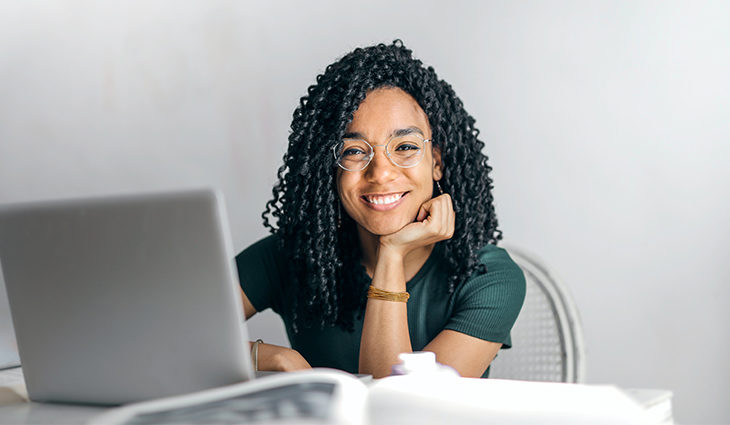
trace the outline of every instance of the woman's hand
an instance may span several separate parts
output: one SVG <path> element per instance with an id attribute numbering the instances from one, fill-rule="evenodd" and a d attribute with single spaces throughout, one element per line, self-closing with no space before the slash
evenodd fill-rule
<path id="1" fill-rule="evenodd" d="M 291 371 L 312 368 L 309 364 L 299 352 L 290 348 L 268 344 L 260 344 L 258 348 L 258 369 L 262 371 Z"/>
<path id="2" fill-rule="evenodd" d="M 409 252 L 417 248 L 452 238 L 454 231 L 455 215 L 450 194 L 443 194 L 426 202 L 420 207 L 415 222 L 407 225 L 393 234 L 381 236 L 379 241 L 381 250 L 397 253 L 403 257 Z"/>

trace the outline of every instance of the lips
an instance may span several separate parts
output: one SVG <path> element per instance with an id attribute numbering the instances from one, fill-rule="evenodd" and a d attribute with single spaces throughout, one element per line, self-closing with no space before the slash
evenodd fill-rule
<path id="1" fill-rule="evenodd" d="M 385 205 L 393 203 L 399 200 L 405 193 L 406 192 L 399 193 L 383 195 L 363 195 L 363 197 L 367 201 L 373 204 L 380 205 Z"/>
<path id="2" fill-rule="evenodd" d="M 371 208 L 380 211 L 388 210 L 396 207 L 409 192 L 392 192 L 394 193 L 378 194 L 367 194 L 360 197 L 362 201 Z"/>

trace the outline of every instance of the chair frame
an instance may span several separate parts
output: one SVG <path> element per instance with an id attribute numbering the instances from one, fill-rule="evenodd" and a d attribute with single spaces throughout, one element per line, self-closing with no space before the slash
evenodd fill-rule
<path id="1" fill-rule="evenodd" d="M 507 245 L 503 245 L 514 261 L 518 264 L 525 274 L 531 278 L 547 295 L 557 319 L 559 333 L 564 353 L 562 377 L 562 382 L 575 383 L 584 383 L 586 379 L 586 363 L 585 344 L 583 336 L 583 329 L 576 305 L 567 289 L 555 275 L 539 260 L 533 255 L 525 252 L 524 250 Z"/>

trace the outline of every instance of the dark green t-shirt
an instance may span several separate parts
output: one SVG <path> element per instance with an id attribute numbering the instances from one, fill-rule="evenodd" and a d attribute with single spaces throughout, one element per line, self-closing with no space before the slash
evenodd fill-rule
<path id="1" fill-rule="evenodd" d="M 475 274 L 449 295 L 447 265 L 441 255 L 440 244 L 436 245 L 427 261 L 414 277 L 405 285 L 410 297 L 407 305 L 409 333 L 413 350 L 420 351 L 445 328 L 485 340 L 503 344 L 503 349 L 511 346 L 510 331 L 520 311 L 525 296 L 525 280 L 521 269 L 514 263 L 505 250 L 493 245 L 487 245 L 478 252 L 478 259 L 488 267 L 485 274 Z M 253 244 L 237 255 L 236 259 L 241 287 L 258 312 L 271 308 L 282 317 L 292 348 L 301 353 L 311 366 L 336 368 L 353 373 L 358 373 L 359 351 L 363 320 L 355 318 L 354 332 L 350 333 L 338 327 L 328 327 L 324 329 L 299 327 L 298 333 L 294 333 L 289 315 L 282 311 L 282 280 L 288 276 L 288 259 L 279 251 L 276 236 L 268 236 Z"/>

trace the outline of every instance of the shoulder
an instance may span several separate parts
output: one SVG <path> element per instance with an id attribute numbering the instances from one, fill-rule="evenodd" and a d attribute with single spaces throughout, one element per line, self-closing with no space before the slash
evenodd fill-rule
<path id="1" fill-rule="evenodd" d="M 237 262 L 247 260 L 253 257 L 267 256 L 272 255 L 279 255 L 281 251 L 280 247 L 279 238 L 275 235 L 269 235 L 264 237 L 253 243 L 236 255 Z"/>
<path id="2" fill-rule="evenodd" d="M 515 263 L 505 249 L 492 245 L 487 245 L 478 250 L 477 259 L 484 265 L 486 270 L 476 271 L 456 288 L 453 295 L 453 314 L 445 328 L 455 330 L 484 340 L 501 343 L 506 348 L 511 346 L 510 331 L 523 305 L 525 294 L 525 278 L 521 268 Z"/>
<path id="3" fill-rule="evenodd" d="M 238 268 L 239 278 L 245 277 L 258 279 L 265 277 L 269 280 L 275 280 L 279 278 L 282 271 L 286 267 L 287 263 L 279 242 L 281 240 L 275 235 L 269 235 L 255 242 L 243 250 L 236 256 L 235 261 Z"/>
<path id="4" fill-rule="evenodd" d="M 478 250 L 477 257 L 481 263 L 485 265 L 487 269 L 487 273 L 511 273 L 523 275 L 522 271 L 515 261 L 512 259 L 507 250 L 492 244 L 488 244 Z"/>
<path id="5" fill-rule="evenodd" d="M 526 287 L 524 273 L 517 263 L 511 258 L 507 250 L 492 244 L 488 244 L 477 251 L 477 259 L 485 266 L 486 271 L 478 271 L 471 275 L 457 290 L 459 297 L 463 300 L 470 299 L 481 303 L 499 300 L 504 303 L 513 305 L 518 308 L 522 305 L 524 299 Z"/>
<path id="6" fill-rule="evenodd" d="M 259 240 L 247 247 L 236 256 L 235 260 L 238 272 L 239 281 L 242 289 L 257 311 L 262 311 L 271 306 L 275 311 L 279 311 L 279 295 L 281 291 L 281 285 L 286 275 L 287 260 L 281 253 L 279 238 L 274 235 L 270 235 Z"/>

